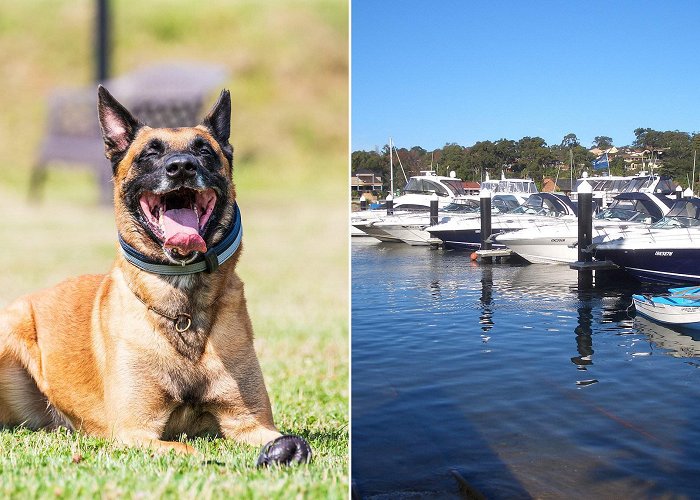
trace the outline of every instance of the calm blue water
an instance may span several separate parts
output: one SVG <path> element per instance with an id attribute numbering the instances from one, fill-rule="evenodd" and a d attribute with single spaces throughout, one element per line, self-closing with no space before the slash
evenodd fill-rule
<path id="1" fill-rule="evenodd" d="M 630 293 L 657 290 L 617 279 L 590 292 L 578 291 L 576 273 L 563 266 L 470 263 L 467 253 L 389 244 L 355 238 L 352 245 L 352 477 L 362 496 L 418 492 L 419 496 L 458 497 L 459 490 L 450 470 L 455 470 L 475 489 L 490 498 L 700 498 L 700 340 L 634 317 Z"/>

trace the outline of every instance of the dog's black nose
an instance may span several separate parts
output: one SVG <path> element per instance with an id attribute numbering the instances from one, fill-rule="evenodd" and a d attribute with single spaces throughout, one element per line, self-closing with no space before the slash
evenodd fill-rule
<path id="1" fill-rule="evenodd" d="M 185 179 L 193 177 L 196 173 L 197 169 L 197 160 L 190 155 L 182 154 L 177 154 L 170 157 L 166 162 L 165 169 L 167 176 L 173 179 Z"/>

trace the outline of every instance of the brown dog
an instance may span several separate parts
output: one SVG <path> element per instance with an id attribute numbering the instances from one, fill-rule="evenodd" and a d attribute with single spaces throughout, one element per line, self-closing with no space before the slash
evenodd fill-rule
<path id="1" fill-rule="evenodd" d="M 256 445 L 265 444 L 257 465 L 308 461 L 312 453 L 307 443 L 297 436 L 282 436 L 274 426 L 269 400 L 253 345 L 253 335 L 241 281 L 235 271 L 241 237 L 241 223 L 232 176 L 232 148 L 229 143 L 231 103 L 228 91 L 224 91 L 207 117 L 197 127 L 168 129 L 152 128 L 140 123 L 102 87 L 98 88 L 98 112 L 108 158 L 113 166 L 116 220 L 122 249 L 109 274 L 73 278 L 53 288 L 20 298 L 0 313 L 0 426 L 24 425 L 34 429 L 63 426 L 124 443 L 189 453 L 194 451 L 189 445 L 173 440 L 180 436 L 218 435 Z"/>

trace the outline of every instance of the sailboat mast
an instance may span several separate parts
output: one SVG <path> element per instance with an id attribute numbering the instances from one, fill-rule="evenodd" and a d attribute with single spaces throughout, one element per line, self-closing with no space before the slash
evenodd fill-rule
<path id="1" fill-rule="evenodd" d="M 394 194 L 394 188 L 393 167 L 393 143 L 391 138 L 389 138 L 389 142 L 390 164 L 390 192 L 393 197 Z"/>
<path id="2" fill-rule="evenodd" d="M 693 172 L 691 184 L 691 190 L 694 194 L 694 185 L 695 177 L 696 159 L 696 155 L 697 151 L 695 149 L 694 151 L 693 170 Z"/>

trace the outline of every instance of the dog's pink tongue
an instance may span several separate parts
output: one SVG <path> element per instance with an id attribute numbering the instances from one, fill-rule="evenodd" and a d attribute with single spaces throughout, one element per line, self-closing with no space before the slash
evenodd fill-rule
<path id="1" fill-rule="evenodd" d="M 195 250 L 204 253 L 208 250 L 205 243 L 198 230 L 199 222 L 196 213 L 190 209 L 172 209 L 164 212 L 163 215 L 162 226 L 165 236 L 164 247 L 171 249 L 177 249 L 181 256 L 187 255 Z"/>

